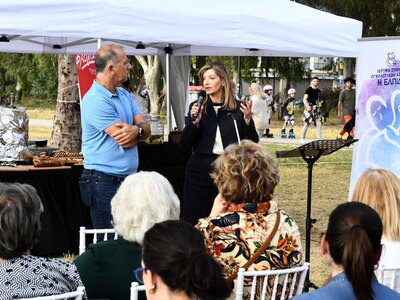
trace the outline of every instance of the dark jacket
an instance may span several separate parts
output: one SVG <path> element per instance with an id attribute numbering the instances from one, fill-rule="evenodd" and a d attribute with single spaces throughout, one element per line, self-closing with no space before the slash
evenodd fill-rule
<path id="1" fill-rule="evenodd" d="M 255 128 L 253 120 L 251 119 L 250 125 L 247 126 L 243 118 L 243 114 L 240 110 L 240 101 L 236 101 L 237 105 L 236 109 L 234 113 L 226 109 L 219 108 L 218 117 L 214 109 L 211 101 L 208 101 L 203 111 L 202 117 L 198 126 L 193 125 L 190 115 L 191 106 L 196 102 L 191 103 L 185 128 L 183 130 L 180 144 L 185 149 L 192 149 L 194 153 L 205 154 L 212 154 L 212 152 L 216 136 L 216 129 L 218 123 L 224 149 L 229 145 L 238 142 L 237 136 L 234 124 L 233 118 L 236 119 L 240 139 L 248 139 L 258 143 L 258 135 Z"/>

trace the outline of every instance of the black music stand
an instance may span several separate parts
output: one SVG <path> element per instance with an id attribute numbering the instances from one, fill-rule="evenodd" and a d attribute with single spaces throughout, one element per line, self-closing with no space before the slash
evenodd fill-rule
<path id="1" fill-rule="evenodd" d="M 306 228 L 306 247 L 305 261 L 310 263 L 310 249 L 311 229 L 316 220 L 311 218 L 311 203 L 312 181 L 312 171 L 314 163 L 323 155 L 328 155 L 359 140 L 357 139 L 350 140 L 337 139 L 333 140 L 318 140 L 310 142 L 292 150 L 284 151 L 276 151 L 277 158 L 302 157 L 307 162 L 308 168 L 308 176 L 307 199 Z M 305 283 L 305 291 L 309 291 L 309 287 L 319 288 L 309 280 L 309 273 L 308 271 Z"/>

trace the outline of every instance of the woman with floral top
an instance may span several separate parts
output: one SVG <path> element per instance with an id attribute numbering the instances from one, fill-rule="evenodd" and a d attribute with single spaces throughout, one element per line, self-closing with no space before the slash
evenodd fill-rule
<path id="1" fill-rule="evenodd" d="M 301 245 L 299 227 L 292 217 L 282 209 L 278 209 L 277 203 L 272 198 L 275 187 L 279 181 L 279 172 L 275 162 L 262 146 L 244 139 L 241 144 L 236 144 L 228 146 L 220 157 L 216 160 L 212 176 L 219 192 L 215 200 L 213 208 L 209 217 L 199 220 L 197 227 L 204 236 L 209 251 L 223 267 L 225 278 L 235 279 L 239 267 L 243 267 L 246 263 L 270 236 L 276 221 L 278 221 L 278 227 L 267 248 L 247 270 L 284 269 L 298 266 L 302 264 Z"/>

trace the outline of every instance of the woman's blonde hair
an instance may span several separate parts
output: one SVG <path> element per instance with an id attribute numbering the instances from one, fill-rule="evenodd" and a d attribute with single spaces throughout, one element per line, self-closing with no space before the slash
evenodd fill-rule
<path id="1" fill-rule="evenodd" d="M 198 74 L 201 86 L 204 86 L 204 81 L 203 77 L 205 72 L 212 69 L 221 80 L 223 82 L 222 91 L 222 95 L 223 101 L 222 108 L 229 108 L 236 109 L 236 102 L 235 98 L 233 94 L 232 85 L 232 81 L 229 75 L 228 71 L 226 67 L 223 63 L 219 62 L 212 62 L 205 65 L 199 70 Z M 209 100 L 208 94 L 204 101 L 204 106 Z"/>
<path id="2" fill-rule="evenodd" d="M 278 168 L 275 162 L 262 146 L 249 140 L 244 140 L 239 144 L 231 144 L 225 150 L 217 159 L 214 164 L 214 169 L 212 176 L 220 194 L 224 197 L 225 200 L 233 204 L 265 202 L 271 200 L 276 186 L 279 182 L 279 173 Z"/>
<path id="3" fill-rule="evenodd" d="M 368 169 L 358 180 L 353 193 L 352 200 L 364 203 L 376 210 L 382 220 L 383 226 L 383 233 L 384 237 L 390 240 L 400 240 L 400 181 L 398 177 L 390 171 L 383 169 Z"/>
<path id="4" fill-rule="evenodd" d="M 265 92 L 263 91 L 261 86 L 257 83 L 253 82 L 254 83 L 251 83 L 250 87 L 256 96 L 264 100 L 268 97 L 267 96 Z"/>

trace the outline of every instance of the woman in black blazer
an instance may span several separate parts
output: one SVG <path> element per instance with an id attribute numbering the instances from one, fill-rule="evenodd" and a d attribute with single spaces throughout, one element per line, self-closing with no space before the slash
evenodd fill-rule
<path id="1" fill-rule="evenodd" d="M 209 215 L 215 198 L 218 192 L 210 175 L 212 168 L 212 164 L 219 154 L 221 154 L 228 145 L 238 142 L 243 139 L 249 139 L 258 143 L 258 136 L 251 115 L 251 101 L 241 102 L 236 100 L 232 88 L 231 80 L 225 65 L 219 62 L 213 62 L 202 67 L 199 72 L 200 81 L 205 91 L 204 100 L 199 108 L 197 101 L 191 103 L 186 124 L 181 137 L 181 146 L 192 149 L 192 154 L 186 165 L 185 180 L 182 211 L 184 220 L 195 225 L 199 219 Z"/>

